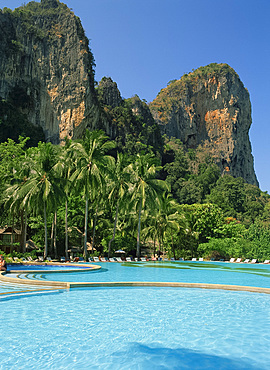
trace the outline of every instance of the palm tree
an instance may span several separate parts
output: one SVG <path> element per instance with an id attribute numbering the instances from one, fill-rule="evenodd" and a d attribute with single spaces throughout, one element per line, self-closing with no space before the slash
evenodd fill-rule
<path id="1" fill-rule="evenodd" d="M 13 176 L 11 177 L 7 175 L 7 179 L 8 179 L 6 187 L 3 193 L 3 199 L 5 199 L 5 205 L 6 207 L 12 215 L 13 221 L 16 213 L 18 218 L 21 220 L 21 236 L 22 234 L 21 247 L 23 248 L 23 252 L 25 252 L 26 245 L 27 223 L 27 215 L 29 212 L 28 205 L 23 205 L 22 200 L 22 194 L 21 189 L 27 180 L 33 166 L 33 162 L 30 156 L 25 151 L 24 156 L 17 157 L 17 162 L 13 164 L 12 168 Z"/>
<path id="2" fill-rule="evenodd" d="M 91 132 L 87 130 L 84 139 L 80 141 L 73 142 L 70 146 L 69 150 L 71 158 L 75 160 L 76 168 L 70 179 L 74 183 L 77 188 L 82 190 L 85 200 L 85 213 L 84 236 L 84 256 L 86 259 L 87 251 L 87 236 L 88 214 L 88 203 L 91 195 L 92 199 L 103 184 L 103 174 L 109 167 L 113 165 L 113 158 L 105 154 L 114 147 L 114 143 L 106 139 L 108 139 L 102 131 L 95 131 Z"/>
<path id="3" fill-rule="evenodd" d="M 72 190 L 73 189 L 71 181 L 70 182 L 71 175 L 75 170 L 75 164 L 72 159 L 70 153 L 69 149 L 71 145 L 72 141 L 67 139 L 65 140 L 65 146 L 61 147 L 61 150 L 58 157 L 58 160 L 54 167 L 54 170 L 57 175 L 62 178 L 63 182 L 64 189 L 65 195 L 65 256 L 67 260 L 68 258 L 68 202 L 68 197 Z"/>
<path id="4" fill-rule="evenodd" d="M 116 229 L 118 218 L 119 207 L 121 202 L 125 197 L 127 193 L 129 186 L 129 175 L 126 169 L 127 159 L 122 153 L 117 153 L 117 160 L 114 165 L 111 172 L 111 181 L 110 192 L 108 198 L 115 206 L 115 215 L 114 220 L 113 235 L 108 244 L 108 257 L 110 257 L 111 249 L 111 243 L 115 240 Z"/>
<path id="5" fill-rule="evenodd" d="M 22 200 L 22 206 L 31 209 L 35 214 L 40 214 L 42 208 L 43 208 L 45 233 L 44 254 L 44 258 L 46 258 L 48 254 L 47 218 L 47 211 L 51 209 L 55 211 L 65 195 L 63 190 L 62 179 L 56 176 L 53 167 L 55 165 L 56 155 L 55 149 L 51 143 L 40 143 L 38 147 L 38 152 L 34 152 L 35 156 L 35 160 L 33 163 L 29 177 L 20 189 L 20 196 Z"/>
<path id="6" fill-rule="evenodd" d="M 165 195 L 160 198 L 160 206 L 156 218 L 157 233 L 159 242 L 159 248 L 164 251 L 164 240 L 168 233 L 171 237 L 172 244 L 172 248 L 175 258 L 175 251 L 173 245 L 173 233 L 185 229 L 185 219 L 179 213 L 178 208 L 178 203 L 174 200 L 170 194 Z"/>
<path id="7" fill-rule="evenodd" d="M 136 253 L 138 259 L 140 256 L 140 244 L 141 222 L 141 218 L 142 212 L 146 207 L 154 209 L 157 205 L 157 199 L 164 191 L 169 190 L 169 188 L 166 182 L 156 178 L 156 172 L 161 168 L 158 164 L 157 160 L 152 154 L 148 153 L 146 154 L 138 154 L 135 161 L 128 166 L 128 170 L 131 175 L 131 184 L 130 190 L 132 194 L 132 200 L 135 201 L 138 214 L 137 244 L 137 248 Z"/>

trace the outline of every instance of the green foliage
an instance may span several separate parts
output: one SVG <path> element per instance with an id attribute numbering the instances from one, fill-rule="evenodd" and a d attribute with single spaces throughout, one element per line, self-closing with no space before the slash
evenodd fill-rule
<path id="1" fill-rule="evenodd" d="M 181 81 L 184 82 L 192 81 L 198 77 L 203 78 L 207 78 L 210 76 L 218 74 L 222 75 L 226 75 L 227 73 L 231 73 L 237 76 L 238 76 L 234 70 L 234 69 L 229 66 L 228 64 L 223 63 L 217 64 L 219 63 L 212 63 L 208 65 L 197 68 L 199 69 L 194 70 L 191 72 L 182 76 Z"/>
<path id="2" fill-rule="evenodd" d="M 237 218 L 249 225 L 250 223 L 255 221 L 257 217 L 262 217 L 265 205 L 269 203 L 269 195 L 262 192 L 255 185 L 246 184 L 242 178 L 234 178 L 228 175 L 226 175 L 218 179 L 215 187 L 211 189 L 210 195 L 206 196 L 207 200 L 218 205 L 224 212 L 225 216 Z"/>
<path id="3" fill-rule="evenodd" d="M 245 259 L 247 258 L 252 259 L 250 258 L 255 258 L 256 254 L 254 252 L 255 243 L 247 240 L 243 238 L 221 238 L 217 239 L 213 238 L 208 243 L 200 244 L 198 248 L 198 254 L 203 257 L 211 259 L 213 258 L 217 260 L 220 259 L 224 259 L 228 260 L 232 257 L 236 258 L 241 258 Z"/>
<path id="4" fill-rule="evenodd" d="M 185 151 L 182 143 L 180 140 L 174 139 L 169 140 L 165 138 L 165 143 L 163 159 L 163 167 L 164 171 L 162 175 L 170 185 L 173 196 L 177 199 L 180 204 L 190 204 L 203 202 L 210 191 L 215 185 L 220 175 L 220 171 L 218 167 L 208 155 L 201 153 L 201 149 Z"/>
<path id="5" fill-rule="evenodd" d="M 103 77 L 97 89 L 97 95 L 105 117 L 105 121 L 109 122 L 111 130 L 111 138 L 116 142 L 118 150 L 133 155 L 142 151 L 160 153 L 163 143 L 158 126 L 152 116 L 146 103 L 140 100 L 138 95 L 126 100 L 121 99 L 116 83 L 112 81 L 112 79 L 107 77 Z M 114 106 L 107 105 L 107 96 L 111 94 L 115 95 L 115 98 L 112 103 Z"/>
<path id="6" fill-rule="evenodd" d="M 260 191 L 257 187 L 247 184 L 243 180 L 225 176 L 217 180 L 218 170 L 209 158 L 202 156 L 198 150 L 185 152 L 180 141 L 174 140 L 165 143 L 162 169 L 157 157 L 150 153 L 134 156 L 118 156 L 117 162 L 111 157 L 106 157 L 115 145 L 101 131 L 91 133 L 87 132 L 84 139 L 75 142 L 67 141 L 64 147 L 41 143 L 36 147 L 26 148 L 27 139 L 20 138 L 18 144 L 10 139 L 6 142 L 0 144 L 0 171 L 2 196 L 0 200 L 2 224 L 9 223 L 13 213 L 16 224 L 21 224 L 23 212 L 27 209 L 28 219 L 28 238 L 32 239 L 42 251 L 44 247 L 44 230 L 50 235 L 55 210 L 57 213 L 57 233 L 56 242 L 58 253 L 64 254 L 66 201 L 68 206 L 67 213 L 69 246 L 82 247 L 85 224 L 85 198 L 89 199 L 86 239 L 96 246 L 97 254 L 108 252 L 108 244 L 111 239 L 111 251 L 121 248 L 134 256 L 138 240 L 142 239 L 144 244 L 155 245 L 155 251 L 164 251 L 168 256 L 177 258 L 182 257 L 202 256 L 210 258 L 226 258 L 233 257 L 269 259 L 270 232 L 269 225 L 270 206 L 269 195 Z M 202 202 L 204 195 L 213 202 L 202 203 L 194 203 L 198 198 Z M 4 212 L 4 204 L 12 205 L 9 214 Z M 43 216 L 45 202 L 47 221 Z M 51 246 L 48 242 L 48 252 L 52 255 Z M 120 167 L 118 162 L 120 157 L 124 160 Z M 171 197 L 168 184 L 172 187 Z M 167 184 L 160 180 L 166 178 Z M 94 157 L 93 147 L 97 151 Z M 184 204 L 179 204 L 181 199 Z"/>

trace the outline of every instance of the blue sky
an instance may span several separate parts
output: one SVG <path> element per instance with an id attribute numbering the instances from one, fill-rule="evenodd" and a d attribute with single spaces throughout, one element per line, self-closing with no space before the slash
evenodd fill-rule
<path id="1" fill-rule="evenodd" d="M 270 158 L 270 115 L 267 110 L 270 105 L 270 0 L 99 0 L 66 0 L 65 3 L 80 17 L 87 36 L 90 40 L 90 46 L 96 62 L 96 80 L 98 81 L 104 76 L 110 76 L 117 84 L 122 96 L 127 99 L 137 93 L 141 99 L 152 101 L 160 90 L 165 87 L 170 80 L 180 78 L 183 74 L 199 67 L 213 62 L 229 64 L 237 73 L 249 92 L 252 106 L 252 123 L 250 134 L 256 174 L 262 190 L 270 192 L 270 174 L 268 162 Z M 0 0 L 0 8 L 7 7 L 13 9 L 29 1 L 13 0 Z"/>

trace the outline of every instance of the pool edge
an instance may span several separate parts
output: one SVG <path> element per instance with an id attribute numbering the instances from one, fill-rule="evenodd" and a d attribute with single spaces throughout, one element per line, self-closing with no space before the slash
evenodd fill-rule
<path id="1" fill-rule="evenodd" d="M 210 289 L 226 290 L 233 291 L 242 291 L 260 293 L 270 294 L 270 288 L 243 286 L 234 285 L 216 284 L 195 283 L 175 282 L 120 282 L 72 282 L 46 281 L 42 281 L 26 279 L 12 278 L 7 276 L 8 274 L 4 271 L 0 271 L 0 281 L 31 285 L 59 287 L 69 289 L 75 288 L 92 287 L 169 287 Z"/>

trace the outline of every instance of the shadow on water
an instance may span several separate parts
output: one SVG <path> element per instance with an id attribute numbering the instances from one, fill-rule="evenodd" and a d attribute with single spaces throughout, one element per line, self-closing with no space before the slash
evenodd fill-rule
<path id="1" fill-rule="evenodd" d="M 101 267 L 100 269 L 94 270 L 91 271 L 91 274 L 97 274 L 106 272 L 109 270 L 107 268 Z"/>
<path id="2" fill-rule="evenodd" d="M 261 370 L 265 368 L 258 364 L 258 366 L 253 366 L 248 359 L 246 361 L 207 354 L 189 349 L 181 348 L 176 349 L 159 347 L 151 347 L 137 343 L 130 343 L 123 352 L 123 350 L 115 352 L 108 357 L 105 356 L 100 362 L 105 366 L 107 365 L 107 361 L 110 362 L 110 369 L 174 369 L 182 369 L 203 370 L 208 369 L 231 370 L 241 370 L 245 369 L 254 370 Z"/>
<path id="3" fill-rule="evenodd" d="M 203 263 L 201 264 L 189 262 L 171 262 L 169 261 L 165 263 L 163 262 L 153 263 L 149 262 L 145 263 L 138 263 L 134 262 L 130 263 L 124 263 L 121 265 L 131 267 L 156 268 L 161 269 L 159 268 L 166 269 L 198 269 L 202 270 L 207 269 L 224 271 L 240 273 L 245 273 L 267 277 L 270 277 L 270 272 L 269 272 L 262 268 L 253 268 L 245 267 L 225 266 L 209 263 Z"/>

